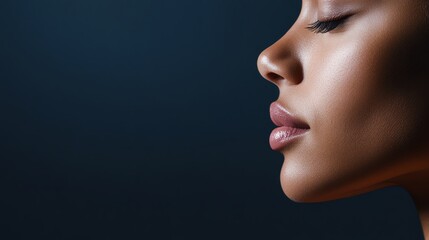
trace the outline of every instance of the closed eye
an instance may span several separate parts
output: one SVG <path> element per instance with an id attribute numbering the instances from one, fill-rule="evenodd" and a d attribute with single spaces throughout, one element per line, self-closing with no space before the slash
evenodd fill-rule
<path id="1" fill-rule="evenodd" d="M 316 22 L 309 24 L 306 28 L 313 32 L 318 33 L 326 33 L 331 31 L 338 27 L 340 25 L 344 23 L 345 21 L 349 16 L 348 16 L 337 19 L 329 20 L 325 21 L 321 21 L 317 20 Z"/>

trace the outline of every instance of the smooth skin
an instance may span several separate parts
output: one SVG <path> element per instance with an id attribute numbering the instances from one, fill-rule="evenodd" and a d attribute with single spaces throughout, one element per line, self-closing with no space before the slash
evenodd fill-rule
<path id="1" fill-rule="evenodd" d="M 290 199 L 297 202 L 318 202 L 348 197 L 389 186 L 402 186 L 411 194 L 417 206 L 426 239 L 429 239 L 429 19 L 426 8 L 428 0 L 303 0 L 301 12 L 295 23 L 284 36 L 260 54 L 257 65 L 262 76 L 276 85 L 280 91 L 278 103 L 310 126 L 310 130 L 292 145 L 280 150 L 285 157 L 280 177 L 283 190 Z M 343 19 L 334 29 L 323 33 L 307 28 L 316 21 L 326 21 L 335 19 Z"/>

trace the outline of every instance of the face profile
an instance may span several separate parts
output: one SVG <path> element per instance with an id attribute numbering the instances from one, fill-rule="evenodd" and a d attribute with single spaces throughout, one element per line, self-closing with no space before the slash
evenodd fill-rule
<path id="1" fill-rule="evenodd" d="M 283 190 L 290 199 L 297 202 L 318 202 L 348 197 L 389 186 L 400 186 L 408 190 L 417 204 L 424 229 L 429 231 L 429 193 L 429 34 L 428 0 L 391 0 L 387 1 L 361 0 L 303 0 L 300 14 L 296 21 L 283 37 L 263 51 L 258 58 L 257 66 L 261 75 L 279 88 L 279 97 L 270 107 L 271 118 L 276 127 L 270 135 L 270 146 L 285 156 L 280 178 Z"/>

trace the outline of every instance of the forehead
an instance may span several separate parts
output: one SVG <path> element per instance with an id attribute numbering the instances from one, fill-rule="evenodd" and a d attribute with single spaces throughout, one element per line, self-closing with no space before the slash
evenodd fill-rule
<path id="1" fill-rule="evenodd" d="M 359 6 L 367 6 L 367 7 L 374 4 L 380 0 L 302 0 L 302 8 L 308 10 L 312 9 L 316 9 L 323 12 L 339 12 L 352 9 Z M 389 1 L 393 1 L 395 0 L 391 0 Z"/>
<path id="2" fill-rule="evenodd" d="M 367 2 L 367 0 L 302 0 L 303 3 L 307 3 L 313 5 L 326 5 L 339 4 L 356 3 L 360 3 Z M 379 0 L 372 0 L 373 2 Z"/>

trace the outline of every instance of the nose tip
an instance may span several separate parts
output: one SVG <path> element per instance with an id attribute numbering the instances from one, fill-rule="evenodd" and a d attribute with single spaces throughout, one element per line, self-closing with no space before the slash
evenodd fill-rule
<path id="1" fill-rule="evenodd" d="M 257 60 L 257 67 L 261 75 L 267 80 L 272 82 L 277 85 L 282 82 L 286 82 L 293 85 L 301 82 L 303 77 L 303 73 L 301 65 L 299 60 L 291 51 L 290 47 L 284 46 L 282 42 L 280 41 L 262 51 Z"/>
<path id="2" fill-rule="evenodd" d="M 257 62 L 257 64 L 258 70 L 263 77 L 268 80 L 274 82 L 281 80 L 283 77 L 275 72 L 279 72 L 278 66 L 272 63 L 270 59 L 265 52 L 262 52 L 259 56 Z"/>

